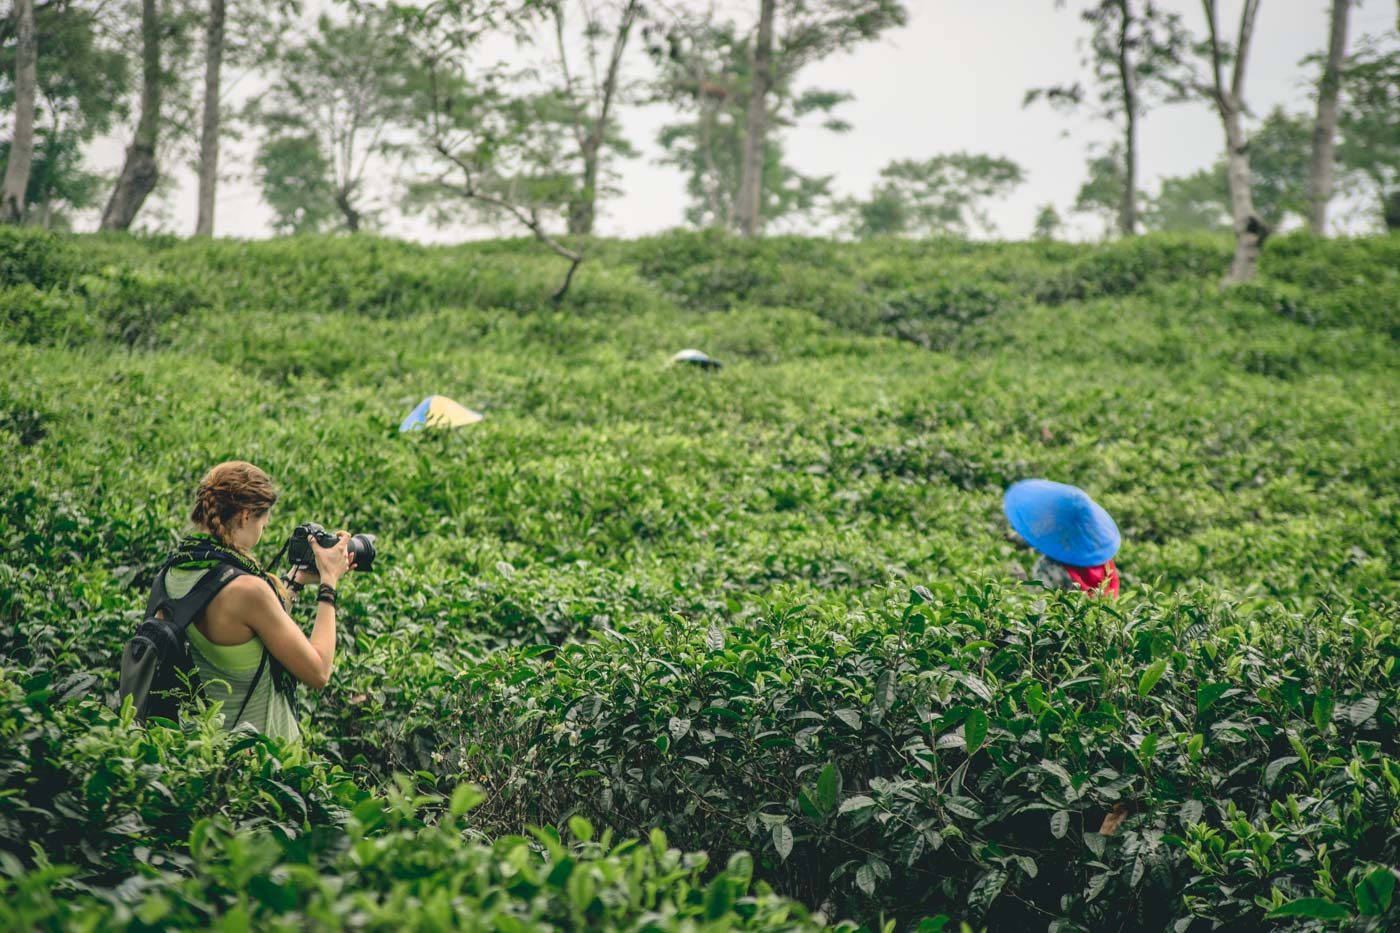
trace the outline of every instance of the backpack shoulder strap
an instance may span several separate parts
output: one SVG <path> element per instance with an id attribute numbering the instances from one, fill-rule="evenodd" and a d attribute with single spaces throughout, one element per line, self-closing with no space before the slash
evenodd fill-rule
<path id="1" fill-rule="evenodd" d="M 169 564 L 158 573 L 152 586 L 152 591 L 146 614 L 148 618 L 160 610 L 164 610 L 166 617 L 181 633 L 192 623 L 223 588 L 246 571 L 231 563 L 220 563 L 207 571 L 185 596 L 175 599 L 170 598 L 165 585 L 166 572 L 170 569 Z"/>

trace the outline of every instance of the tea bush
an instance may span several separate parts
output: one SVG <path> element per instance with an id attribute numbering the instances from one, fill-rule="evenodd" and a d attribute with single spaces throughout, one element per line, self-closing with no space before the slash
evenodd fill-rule
<path id="1" fill-rule="evenodd" d="M 1270 239 L 1256 283 L 1220 292 L 1225 239 L 1154 237 L 1103 245 L 880 241 L 853 245 L 789 237 L 747 243 L 708 232 L 595 244 L 565 304 L 548 303 L 560 269 L 523 240 L 431 248 L 370 238 L 298 238 L 254 243 L 5 232 L 0 270 L 0 623 L 0 872 L 6 927 L 82 927 L 803 927 L 833 921 L 939 929 L 950 919 L 1001 929 L 1393 926 L 1400 774 L 1396 757 L 1400 430 L 1394 417 L 1396 240 Z M 233 456 L 262 464 L 284 490 L 260 551 L 270 557 L 296 522 L 311 519 L 380 535 L 380 564 L 346 582 L 336 671 L 326 692 L 301 695 L 302 747 L 218 731 L 193 707 L 180 727 L 139 728 L 111 709 L 116 657 L 205 468 Z M 1122 600 L 1103 605 L 1024 586 L 1032 557 L 1009 542 L 998 503 L 1006 483 L 1040 474 L 1086 486 L 1124 530 Z M 398 435 L 399 419 L 430 393 L 448 394 L 488 416 L 468 431 Z M 665 365 L 681 346 L 698 346 L 727 363 L 717 375 Z"/>

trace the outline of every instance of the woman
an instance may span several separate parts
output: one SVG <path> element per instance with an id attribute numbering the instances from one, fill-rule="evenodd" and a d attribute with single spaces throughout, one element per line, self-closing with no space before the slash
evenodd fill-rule
<path id="1" fill-rule="evenodd" d="M 226 729 L 246 721 L 266 735 L 292 740 L 299 739 L 299 728 L 291 700 L 296 681 L 320 690 L 327 684 L 334 665 L 336 638 L 336 585 L 352 564 L 347 550 L 348 534 L 340 531 L 338 544 L 325 549 L 310 541 L 318 573 L 296 572 L 287 588 L 252 557 L 279 495 L 267 473 L 249 463 L 231 460 L 213 467 L 200 482 L 190 516 L 197 533 L 183 540 L 165 575 L 168 595 L 179 600 L 215 565 L 233 563 L 244 572 L 223 587 L 187 631 L 192 657 L 207 699 L 222 701 Z M 292 599 L 307 582 L 319 582 L 315 622 L 309 638 L 288 614 Z"/>
<path id="2" fill-rule="evenodd" d="M 1111 516 L 1082 490 L 1073 486 L 1041 479 L 1032 479 L 1015 483 L 1005 492 L 1003 504 L 1004 512 L 1012 527 L 1022 540 L 1042 555 L 1032 570 L 1032 577 L 1051 589 L 1079 589 L 1092 595 L 1118 596 L 1119 578 L 1113 559 L 1121 544 L 1120 533 Z"/>

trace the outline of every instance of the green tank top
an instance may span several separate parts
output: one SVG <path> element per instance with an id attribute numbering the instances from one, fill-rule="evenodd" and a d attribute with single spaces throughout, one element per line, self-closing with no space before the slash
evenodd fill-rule
<path id="1" fill-rule="evenodd" d="M 299 724 L 288 697 L 276 689 L 269 661 L 254 686 L 254 679 L 265 648 L 256 634 L 249 642 L 230 646 L 214 644 L 192 624 L 186 631 L 192 649 L 191 654 L 207 700 L 221 702 L 225 729 L 232 729 L 245 721 L 265 735 L 291 741 L 300 741 Z M 209 569 L 176 567 L 166 573 L 166 588 L 171 598 L 178 599 L 187 593 Z M 238 722 L 229 722 L 241 706 L 244 710 Z"/>

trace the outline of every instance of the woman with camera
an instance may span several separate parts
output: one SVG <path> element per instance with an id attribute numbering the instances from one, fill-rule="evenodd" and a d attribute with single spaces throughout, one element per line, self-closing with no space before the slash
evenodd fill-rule
<path id="1" fill-rule="evenodd" d="M 175 601 L 190 593 L 209 572 L 232 565 L 236 570 L 187 629 L 191 660 L 207 699 L 222 702 L 226 729 L 246 721 L 268 736 L 297 740 L 300 730 L 291 700 L 297 681 L 318 690 L 326 686 L 333 670 L 336 644 L 336 585 L 353 564 L 347 532 L 338 533 L 332 546 L 323 546 L 314 538 L 307 540 L 317 571 L 295 570 L 284 582 L 265 570 L 252 555 L 279 495 L 267 473 L 247 462 L 232 461 L 215 466 L 201 479 L 190 516 L 197 532 L 183 540 L 162 574 L 167 595 Z M 288 613 L 293 599 L 307 583 L 319 584 L 314 625 L 309 638 Z"/>

